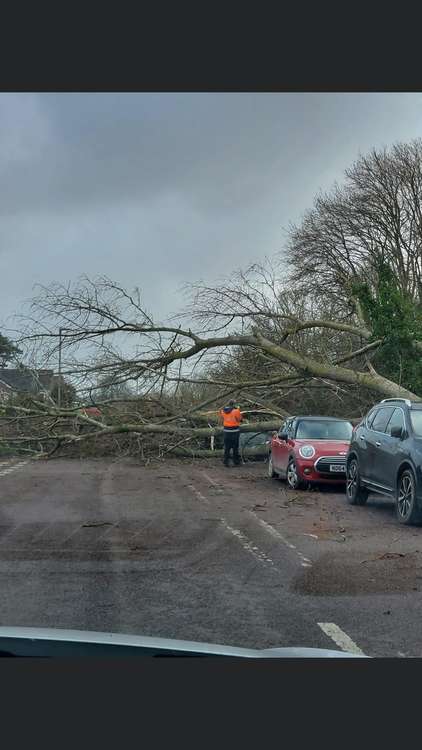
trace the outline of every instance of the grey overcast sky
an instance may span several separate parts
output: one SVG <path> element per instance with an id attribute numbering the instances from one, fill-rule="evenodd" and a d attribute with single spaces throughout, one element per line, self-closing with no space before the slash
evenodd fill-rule
<path id="1" fill-rule="evenodd" d="M 14 94 L 4 93 L 0 95 L 0 323 L 4 323 L 31 296 L 34 282 L 71 281 L 82 275 L 104 274 L 130 288 L 141 287 L 147 307 L 161 320 L 182 306 L 178 290 L 183 282 L 215 278 L 283 249 L 285 226 L 301 217 L 319 189 L 327 189 L 357 156 L 373 147 L 422 136 L 422 94 L 182 94 Z"/>

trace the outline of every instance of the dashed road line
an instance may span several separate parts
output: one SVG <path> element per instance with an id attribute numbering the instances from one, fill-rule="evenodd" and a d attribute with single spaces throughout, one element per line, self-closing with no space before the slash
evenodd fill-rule
<path id="1" fill-rule="evenodd" d="M 30 462 L 26 460 L 22 461 L 15 464 L 10 464 L 6 463 L 4 464 L 0 464 L 0 467 L 2 466 L 6 466 L 8 468 L 0 468 L 0 478 L 2 476 L 6 476 L 11 473 L 18 469 L 23 468 L 23 465 L 24 466 Z"/>
<path id="2" fill-rule="evenodd" d="M 221 483 L 218 483 L 213 480 L 204 470 L 202 474 L 204 477 L 210 484 L 213 487 L 217 494 L 224 494 L 224 489 L 222 489 Z"/>
<path id="3" fill-rule="evenodd" d="M 204 470 L 202 473 L 209 483 L 215 487 L 219 487 L 219 483 L 218 485 Z"/>
<path id="4" fill-rule="evenodd" d="M 275 538 L 282 543 L 295 552 L 300 561 L 301 566 L 305 568 L 312 567 L 312 561 L 307 557 L 290 542 L 276 529 L 258 516 L 252 511 L 248 511 L 262 527 Z M 274 565 L 273 560 L 252 543 L 244 533 L 237 529 L 232 528 L 223 516 L 220 520 L 224 527 L 240 541 L 245 550 L 253 553 L 257 558 L 264 562 Z M 198 499 L 205 503 L 209 504 L 209 500 L 192 484 L 188 486 Z M 219 486 L 216 483 L 206 472 L 202 472 L 203 475 L 210 484 L 216 488 Z"/>
<path id="5" fill-rule="evenodd" d="M 209 500 L 192 484 L 188 485 L 188 488 L 192 490 L 192 491 L 200 501 L 204 502 L 208 504 Z"/>
<path id="6" fill-rule="evenodd" d="M 247 537 L 245 534 L 238 529 L 232 527 L 224 517 L 220 517 L 220 522 L 225 529 L 227 531 L 232 534 L 242 546 L 244 550 L 250 553 L 259 561 L 270 565 L 274 565 L 273 560 Z M 193 484 L 189 484 L 188 488 L 196 495 L 197 499 L 209 505 L 209 501 Z M 211 484 L 215 484 L 211 479 L 210 480 Z"/>
<path id="7" fill-rule="evenodd" d="M 257 514 L 250 510 L 251 515 L 253 515 L 261 526 L 270 534 L 275 538 L 276 538 L 288 547 L 293 550 L 299 558 L 301 562 L 302 567 L 312 567 L 312 561 L 307 557 L 290 542 L 276 529 L 257 515 Z"/>
<path id="8" fill-rule="evenodd" d="M 365 655 L 364 653 L 357 645 L 341 628 L 334 623 L 317 623 L 323 632 L 329 637 L 344 651 L 361 655 Z"/>
<path id="9" fill-rule="evenodd" d="M 249 540 L 247 536 L 242 532 L 240 530 L 236 529 L 229 525 L 225 518 L 221 517 L 220 521 L 225 529 L 231 533 L 241 544 L 244 550 L 250 553 L 257 559 L 262 562 L 272 565 L 275 565 L 272 559 L 266 555 L 266 553 L 261 550 Z"/>

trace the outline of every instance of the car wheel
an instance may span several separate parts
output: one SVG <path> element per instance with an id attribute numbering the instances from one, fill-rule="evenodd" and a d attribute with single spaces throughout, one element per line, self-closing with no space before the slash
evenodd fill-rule
<path id="1" fill-rule="evenodd" d="M 346 477 L 346 494 L 348 502 L 353 505 L 365 505 L 369 494 L 367 489 L 361 486 L 358 462 L 356 458 L 352 458 L 347 466 Z"/>
<path id="2" fill-rule="evenodd" d="M 287 483 L 290 488 L 295 490 L 300 488 L 302 486 L 302 482 L 298 475 L 297 468 L 295 460 L 291 458 L 288 464 L 287 473 Z"/>
<path id="3" fill-rule="evenodd" d="M 410 469 L 406 469 L 400 476 L 397 484 L 396 501 L 396 511 L 399 522 L 406 525 L 410 525 L 416 523 L 421 520 L 421 514 L 417 506 L 416 497 L 416 483 L 413 473 Z"/>
<path id="4" fill-rule="evenodd" d="M 268 474 L 270 478 L 278 478 L 278 473 L 274 470 L 273 466 L 272 457 L 270 453 L 268 463 Z"/>

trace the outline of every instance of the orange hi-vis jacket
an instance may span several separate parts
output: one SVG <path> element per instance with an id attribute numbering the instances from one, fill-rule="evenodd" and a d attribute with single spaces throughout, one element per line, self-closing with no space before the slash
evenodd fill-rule
<path id="1" fill-rule="evenodd" d="M 242 414 L 238 408 L 233 408 L 231 409 L 227 408 L 221 410 L 220 413 L 223 423 L 224 430 L 231 430 L 229 431 L 239 430 L 240 424 L 242 420 Z"/>

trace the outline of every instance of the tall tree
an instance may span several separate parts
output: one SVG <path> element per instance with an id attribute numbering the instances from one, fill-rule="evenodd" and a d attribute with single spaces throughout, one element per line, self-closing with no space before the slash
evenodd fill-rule
<path id="1" fill-rule="evenodd" d="M 291 227 L 287 257 L 293 283 L 315 299 L 326 301 L 328 296 L 337 303 L 338 315 L 345 317 L 359 314 L 353 289 L 355 283 L 364 281 L 374 292 L 377 281 L 377 272 L 380 264 L 387 265 L 396 279 L 398 288 L 416 302 L 422 301 L 422 138 L 408 143 L 397 143 L 390 148 L 374 149 L 367 155 L 361 156 L 351 168 L 346 170 L 344 185 L 336 185 L 331 192 L 319 195 L 301 223 Z"/>

